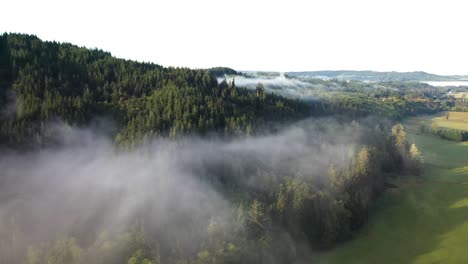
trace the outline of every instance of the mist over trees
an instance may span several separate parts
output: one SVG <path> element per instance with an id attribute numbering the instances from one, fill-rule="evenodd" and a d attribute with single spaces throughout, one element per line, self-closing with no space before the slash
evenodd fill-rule
<path id="1" fill-rule="evenodd" d="M 105 51 L 87 49 L 64 43 L 44 42 L 33 36 L 3 33 L 0 40 L 0 262 L 37 264 L 74 263 L 296 263 L 313 259 L 313 250 L 328 248 L 349 238 L 367 222 L 373 203 L 384 190 L 388 181 L 397 175 L 418 174 L 423 170 L 423 160 L 417 146 L 407 141 L 405 128 L 393 121 L 408 115 L 433 112 L 445 106 L 435 100 L 432 88 L 417 89 L 413 84 L 391 84 L 392 88 L 374 89 L 366 84 L 334 80 L 320 84 L 339 87 L 325 95 L 304 101 L 272 93 L 269 85 L 257 82 L 253 88 L 237 85 L 236 80 L 216 79 L 226 74 L 240 74 L 228 68 L 199 69 L 173 68 L 115 58 Z"/>
<path id="2" fill-rule="evenodd" d="M 333 79 L 327 80 L 303 77 L 275 72 L 247 72 L 236 75 L 228 74 L 223 77 L 218 77 L 218 80 L 235 80 L 237 85 L 256 90 L 258 83 L 262 84 L 266 92 L 278 94 L 288 98 L 299 99 L 308 103 L 314 115 L 345 115 L 352 118 L 356 118 L 371 115 L 375 115 L 395 120 L 400 120 L 408 116 L 422 114 L 430 114 L 449 109 L 456 104 L 447 94 L 450 89 L 434 87 L 425 83 L 396 81 L 380 82 L 367 82 Z"/>
<path id="3" fill-rule="evenodd" d="M 336 122 L 332 119 L 302 121 L 271 135 L 240 138 L 228 141 L 193 137 L 184 141 L 158 140 L 129 151 L 114 151 L 112 140 L 95 132 L 67 127 L 58 127 L 62 144 L 27 153 L 3 152 L 0 159 L 2 171 L 2 199 L 0 205 L 0 255 L 4 263 L 172 263 L 291 263 L 311 258 L 312 249 L 326 248 L 348 238 L 368 221 L 370 208 L 392 175 L 410 173 L 419 155 L 406 141 L 388 123 L 371 120 L 349 123 Z"/>

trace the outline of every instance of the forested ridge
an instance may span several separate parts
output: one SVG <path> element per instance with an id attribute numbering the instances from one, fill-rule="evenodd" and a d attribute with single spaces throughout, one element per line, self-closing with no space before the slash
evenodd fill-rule
<path id="1" fill-rule="evenodd" d="M 17 147 L 43 145 L 51 135 L 49 127 L 52 121 L 61 121 L 72 125 L 85 126 L 94 119 L 103 117 L 113 121 L 115 128 L 112 134 L 117 144 L 131 145 L 150 138 L 182 135 L 188 133 L 204 134 L 208 132 L 216 132 L 225 135 L 250 135 L 267 124 L 298 120 L 307 116 L 343 115 L 352 118 L 374 115 L 400 120 L 406 116 L 439 111 L 452 106 L 454 102 L 440 101 L 446 91 L 423 84 L 399 82 L 371 84 L 353 81 L 305 79 L 306 83 L 321 89 L 309 88 L 314 100 L 299 101 L 281 96 L 281 87 L 276 90 L 280 95 L 272 94 L 260 83 L 255 90 L 235 85 L 235 78 L 230 81 L 216 79 L 226 75 L 242 77 L 249 75 L 227 68 L 195 69 L 164 67 L 151 63 L 144 63 L 116 58 L 109 53 L 101 50 L 78 47 L 71 44 L 43 41 L 34 36 L 4 33 L 0 38 L 0 144 Z"/>
<path id="2" fill-rule="evenodd" d="M 207 131 L 218 131 L 229 134 L 242 133 L 251 133 L 253 126 L 258 126 L 270 121 L 281 121 L 304 117 L 309 110 L 304 103 L 274 95 L 238 87 L 233 83 L 222 82 L 218 83 L 214 75 L 208 70 L 195 70 L 184 68 L 168 68 L 150 63 L 142 63 L 115 58 L 110 53 L 95 49 L 87 49 L 65 43 L 45 42 L 34 36 L 15 34 L 2 34 L 1 39 L 0 55 L 1 66 L 1 98 L 3 114 L 1 121 L 0 142 L 13 145 L 24 144 L 41 144 L 47 134 L 46 121 L 59 120 L 75 125 L 84 125 L 97 116 L 110 117 L 118 123 L 117 143 L 133 143 L 143 138 L 158 135 L 175 135 L 185 132 L 203 133 Z M 9 104 L 15 110 L 7 109 Z"/>
<path id="3" fill-rule="evenodd" d="M 443 104 L 434 101 L 430 90 L 371 90 L 360 84 L 344 82 L 340 85 L 348 90 L 304 102 L 269 93 L 261 83 L 254 89 L 239 87 L 232 81 L 217 81 L 216 77 L 237 72 L 227 68 L 200 69 L 168 68 L 153 64 L 119 59 L 104 51 L 81 48 L 70 44 L 42 41 L 34 36 L 3 33 L 0 48 L 1 99 L 0 144 L 7 147 L 0 157 L 1 176 L 0 199 L 0 262 L 37 264 L 82 263 L 117 263 L 140 264 L 173 263 L 291 263 L 311 260 L 311 251 L 327 248 L 351 238 L 368 220 L 373 203 L 394 177 L 421 173 L 423 161 L 417 146 L 407 141 L 405 127 L 380 117 L 400 118 L 406 115 L 437 111 Z M 110 144 L 98 134 L 83 133 L 94 119 L 102 117 L 113 120 L 115 127 Z M 65 137 L 74 138 L 58 147 L 45 144 L 56 136 L 50 124 L 66 123 Z M 257 132 L 272 125 L 287 122 L 290 126 L 263 133 Z M 10 148 L 26 148 L 39 146 L 41 151 L 9 152 Z M 114 144 L 134 147 L 115 152 Z M 313 120 L 305 119 L 311 115 L 323 116 Z M 222 136 L 210 137 L 211 133 Z"/>

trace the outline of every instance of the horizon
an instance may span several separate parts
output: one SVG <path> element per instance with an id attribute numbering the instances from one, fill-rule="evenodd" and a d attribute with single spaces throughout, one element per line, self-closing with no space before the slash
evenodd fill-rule
<path id="1" fill-rule="evenodd" d="M 181 66 L 163 65 L 156 62 L 140 60 L 129 58 L 125 58 L 117 56 L 110 51 L 102 49 L 98 47 L 93 47 L 81 46 L 67 41 L 49 40 L 44 39 L 34 34 L 25 33 L 21 32 L 0 32 L 0 34 L 23 34 L 36 37 L 43 41 L 56 42 L 60 44 L 70 44 L 76 46 L 80 48 L 85 48 L 91 50 L 95 49 L 110 53 L 114 57 L 118 59 L 122 59 L 135 61 L 139 63 L 151 63 L 159 65 L 165 67 L 182 67 L 194 69 L 199 69 L 222 68 L 229 68 L 234 70 L 238 72 L 262 72 L 285 73 L 289 73 L 312 72 L 348 72 L 346 71 L 355 72 L 364 72 L 387 73 L 423 73 L 442 76 L 468 76 L 468 74 L 439 74 L 420 70 L 408 71 L 395 71 L 397 70 L 382 71 L 367 69 L 362 70 L 350 69 L 335 69 L 331 70 L 329 69 L 307 70 L 297 70 L 291 71 L 287 70 L 285 71 L 265 70 L 261 69 L 253 70 L 246 70 L 233 68 L 228 65 L 220 65 L 204 68 L 197 68 L 185 66 Z"/>
<path id="2" fill-rule="evenodd" d="M 229 66 L 230 65 L 220 65 L 204 68 L 197 68 L 186 66 L 181 66 L 163 65 L 157 62 L 148 61 L 140 60 L 129 58 L 125 58 L 117 56 L 110 51 L 102 49 L 98 47 L 90 47 L 78 45 L 74 43 L 66 41 L 52 40 L 47 40 L 40 37 L 34 34 L 19 32 L 0 32 L 0 34 L 22 34 L 36 37 L 43 41 L 54 42 L 61 44 L 70 44 L 76 46 L 80 48 L 85 48 L 91 50 L 95 49 L 110 53 L 110 55 L 118 59 L 122 59 L 134 61 L 140 63 L 151 63 L 165 67 L 182 67 L 196 69 L 224 68 L 229 68 L 234 70 L 238 72 L 260 72 L 285 73 L 289 73 L 312 72 L 370 72 L 381 73 L 422 73 L 434 75 L 445 76 L 468 76 L 468 74 L 439 74 L 425 71 L 421 70 L 407 71 L 399 71 L 393 70 L 383 71 L 368 69 L 359 70 L 355 69 L 334 69 L 300 70 L 296 70 L 292 71 L 288 70 L 285 71 L 267 70 L 262 69 L 250 70 L 237 69 Z"/>
<path id="3" fill-rule="evenodd" d="M 7 2 L 5 8 L 8 12 L 0 17 L 0 32 L 16 32 L 35 35 L 42 40 L 64 42 L 91 48 L 96 48 L 111 52 L 116 57 L 143 62 L 150 62 L 166 66 L 195 68 L 228 67 L 242 71 L 271 71 L 275 72 L 341 70 L 390 72 L 411 72 L 420 71 L 440 75 L 468 75 L 465 63 L 468 59 L 468 53 L 464 51 L 468 43 L 468 38 L 462 34 L 468 19 L 464 14 L 466 4 L 462 1 L 450 0 L 444 4 L 434 1 L 380 1 L 360 0 L 352 2 L 339 0 L 306 2 L 297 0 L 292 2 L 276 1 L 239 1 L 235 4 L 206 0 L 196 2 L 181 0 L 167 2 L 139 1 L 135 4 L 120 2 L 94 2 L 86 0 L 78 4 L 66 4 L 53 0 L 42 2 L 21 0 Z"/>
<path id="4" fill-rule="evenodd" d="M 468 0 L 376 0 L 290 0 L 257 0 L 219 1 L 211 0 L 59 1 L 5 0 L 0 21 L 0 264 L 162 264 L 325 263 L 329 264 L 468 263 L 468 53 L 468 37 L 463 26 L 468 24 Z"/>
<path id="5" fill-rule="evenodd" d="M 343 69 L 339 68 L 335 69 L 317 69 L 309 70 L 311 69 L 295 70 L 276 70 L 254 69 L 239 69 L 232 67 L 229 65 L 215 65 L 208 67 L 201 68 L 199 67 L 182 66 L 166 65 L 153 61 L 142 60 L 131 58 L 127 58 L 115 55 L 112 51 L 106 50 L 99 47 L 91 47 L 83 45 L 79 45 L 72 42 L 53 39 L 54 40 L 45 39 L 37 35 L 32 33 L 18 32 L 0 32 L 2 34 L 23 34 L 38 37 L 41 41 L 56 42 L 62 44 L 69 44 L 74 45 L 81 48 L 102 50 L 102 51 L 110 53 L 115 58 L 135 61 L 141 63 L 151 63 L 159 65 L 165 67 L 176 67 L 198 69 L 207 69 L 221 67 L 226 68 L 230 68 L 239 72 L 276 72 L 280 73 L 295 72 L 344 72 L 348 71 L 359 72 L 365 72 L 388 73 L 417 73 L 417 72 L 436 75 L 443 76 L 468 76 L 468 74 L 442 74 L 420 70 L 404 71 L 392 70 L 388 70 L 360 69 Z"/>

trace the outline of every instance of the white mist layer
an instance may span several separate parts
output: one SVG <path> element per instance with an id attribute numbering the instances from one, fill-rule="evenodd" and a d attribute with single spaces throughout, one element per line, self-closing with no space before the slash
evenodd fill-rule
<path id="1" fill-rule="evenodd" d="M 245 87 L 249 89 L 255 89 L 258 83 L 264 84 L 265 89 L 269 92 L 276 93 L 276 94 L 291 98 L 312 99 L 315 97 L 314 90 L 327 88 L 324 85 L 307 82 L 301 80 L 288 78 L 282 73 L 276 76 L 268 76 L 258 75 L 250 72 L 248 76 L 237 75 L 239 76 L 226 76 L 222 78 L 218 78 L 218 83 L 225 79 L 230 83 L 233 79 L 237 87 Z"/>
<path id="2" fill-rule="evenodd" d="M 92 242 L 101 231 L 118 229 L 131 224 L 140 218 L 151 232 L 167 234 L 182 241 L 183 245 L 192 245 L 195 251 L 199 240 L 203 238 L 207 226 L 213 217 L 222 219 L 230 215 L 240 201 L 226 195 L 215 186 L 224 172 L 241 177 L 243 185 L 261 190 L 267 188 L 269 182 L 289 177 L 292 170 L 301 177 L 324 177 L 331 162 L 338 166 L 348 166 L 360 134 L 348 127 L 324 120 L 316 123 L 307 122 L 295 125 L 275 135 L 246 138 L 228 141 L 193 138 L 178 141 L 158 140 L 133 151 L 116 151 L 110 140 L 93 132 L 65 127 L 60 128 L 62 145 L 28 153 L 13 153 L 3 152 L 0 156 L 1 185 L 0 210 L 0 240 L 4 246 L 0 246 L 0 255 L 13 254 L 12 248 L 19 248 L 55 239 L 63 235 L 88 237 Z M 266 168 L 276 174 L 259 176 L 253 164 Z M 15 242 L 8 234 L 15 229 Z"/>

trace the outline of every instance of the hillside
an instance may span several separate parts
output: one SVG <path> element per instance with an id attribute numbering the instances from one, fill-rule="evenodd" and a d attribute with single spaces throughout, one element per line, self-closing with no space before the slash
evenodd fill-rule
<path id="1" fill-rule="evenodd" d="M 16 148 L 23 146 L 36 146 L 46 144 L 53 132 L 49 125 L 59 122 L 83 127 L 100 120 L 107 120 L 106 129 L 117 144 L 132 145 L 156 137 L 173 137 L 192 133 L 203 135 L 214 132 L 221 136 L 247 135 L 266 130 L 276 124 L 297 120 L 309 116 L 344 115 L 354 118 L 370 115 L 377 115 L 398 120 L 404 116 L 437 111 L 443 107 L 432 99 L 445 93 L 426 84 L 395 82 L 372 84 L 357 81 L 349 82 L 336 80 L 328 81 L 317 80 L 304 82 L 291 79 L 284 76 L 274 77 L 273 73 L 255 75 L 242 73 L 226 67 L 216 67 L 209 70 L 165 67 L 155 64 L 138 62 L 116 58 L 109 53 L 101 50 L 78 47 L 73 44 L 42 41 L 35 36 L 16 34 L 3 34 L 0 38 L 0 73 L 1 77 L 0 92 L 0 144 Z M 234 75 L 229 82 L 219 76 Z M 259 82 L 266 83 L 257 88 Z"/>
<path id="2" fill-rule="evenodd" d="M 305 104 L 276 95 L 261 93 L 237 87 L 232 83 L 222 82 L 218 83 L 214 75 L 208 70 L 195 70 L 184 68 L 168 68 L 150 63 L 143 63 L 115 58 L 110 53 L 95 49 L 88 49 L 64 43 L 42 41 L 35 36 L 15 34 L 3 34 L 0 38 L 0 72 L 2 82 L 0 88 L 1 115 L 0 144 L 8 144 L 12 146 L 42 144 L 46 141 L 47 124 L 52 121 L 60 121 L 75 125 L 85 125 L 99 117 L 105 117 L 113 121 L 115 125 L 114 137 L 117 143 L 131 144 L 147 137 L 162 136 L 173 136 L 184 133 L 196 132 L 200 134 L 210 131 L 215 131 L 228 134 L 251 133 L 254 127 L 270 122 L 293 120 L 306 115 L 309 111 Z"/>
<path id="3" fill-rule="evenodd" d="M 7 263 L 256 263 L 291 263 L 311 260 L 310 251 L 324 249 L 351 238 L 369 221 L 369 210 L 374 202 L 386 189 L 386 183 L 394 174 L 418 174 L 422 167 L 416 146 L 407 141 L 404 127 L 380 117 L 385 115 L 394 117 L 439 109 L 428 96 L 435 95 L 429 90 L 400 89 L 393 92 L 375 91 L 372 102 L 363 97 L 367 92 L 358 83 L 354 88 L 344 82 L 346 97 L 331 93 L 329 99 L 320 99 L 306 103 L 270 93 L 260 82 L 254 89 L 236 86 L 236 81 L 217 80 L 213 70 L 222 74 L 233 71 L 227 68 L 204 70 L 165 67 L 115 58 L 108 52 L 87 49 L 64 43 L 45 42 L 33 36 L 4 34 L 1 38 L 2 74 L 0 133 L 0 167 L 2 172 L 0 190 L 0 263 Z M 378 102 L 389 101 L 377 111 Z M 311 113 L 322 118 L 307 118 Z"/>

